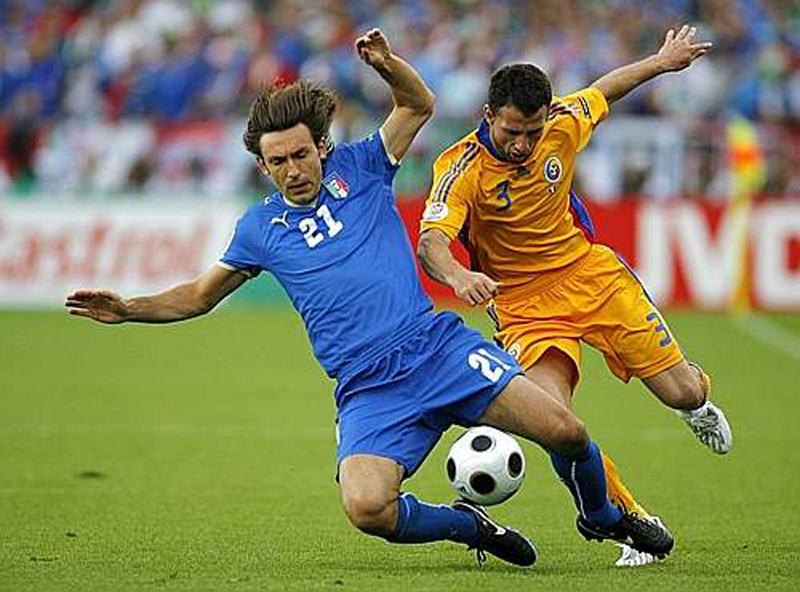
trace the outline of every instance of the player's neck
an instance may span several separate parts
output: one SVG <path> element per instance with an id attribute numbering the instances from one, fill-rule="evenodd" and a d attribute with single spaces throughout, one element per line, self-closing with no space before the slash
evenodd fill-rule
<path id="1" fill-rule="evenodd" d="M 281 197 L 285 204 L 289 206 L 294 208 L 311 207 L 315 207 L 319 199 L 317 195 L 312 201 L 305 203 L 298 203 L 294 202 L 282 194 L 281 193 Z"/>

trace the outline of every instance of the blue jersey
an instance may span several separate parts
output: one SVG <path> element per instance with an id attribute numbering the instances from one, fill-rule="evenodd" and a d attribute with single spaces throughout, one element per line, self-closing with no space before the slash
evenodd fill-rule
<path id="1" fill-rule="evenodd" d="M 248 209 L 238 222 L 230 244 L 220 262 L 223 266 L 243 271 L 253 276 L 264 270 L 274 274 L 303 320 L 316 357 L 329 375 L 342 381 L 353 375 L 416 332 L 428 327 L 434 318 L 432 303 L 423 290 L 416 270 L 415 259 L 405 227 L 395 205 L 392 184 L 398 167 L 390 161 L 378 132 L 359 143 L 337 145 L 324 161 L 322 185 L 315 206 L 290 206 L 279 192 Z"/>

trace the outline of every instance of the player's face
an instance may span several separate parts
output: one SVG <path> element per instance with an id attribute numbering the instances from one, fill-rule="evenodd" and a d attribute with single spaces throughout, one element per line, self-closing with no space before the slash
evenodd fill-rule
<path id="1" fill-rule="evenodd" d="M 301 123 L 285 130 L 264 133 L 260 139 L 262 159 L 258 159 L 259 168 L 272 179 L 287 200 L 298 205 L 308 205 L 314 203 L 320 188 L 322 169 L 322 159 L 326 155 L 324 144 L 315 145 L 310 132 L 306 125 Z"/>
<path id="2" fill-rule="evenodd" d="M 548 115 L 549 105 L 544 105 L 532 115 L 526 116 L 516 107 L 510 104 L 504 106 L 493 112 L 487 104 L 484 109 L 485 117 L 489 126 L 492 142 L 497 151 L 506 159 L 513 162 L 522 162 L 529 157 L 542 136 Z"/>

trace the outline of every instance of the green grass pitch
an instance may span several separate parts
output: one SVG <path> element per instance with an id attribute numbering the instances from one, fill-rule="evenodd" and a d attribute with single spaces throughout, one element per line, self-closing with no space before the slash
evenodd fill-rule
<path id="1" fill-rule="evenodd" d="M 529 466 L 526 484 L 516 497 L 492 511 L 497 518 L 521 529 L 537 542 L 541 558 L 532 570 L 520 570 L 492 558 L 481 569 L 464 547 L 446 542 L 424 546 L 394 546 L 354 531 L 340 509 L 335 483 L 332 385 L 313 360 L 299 320 L 288 310 L 226 307 L 205 319 L 174 325 L 105 327 L 58 312 L 5 312 L 0 314 L 0 591 L 14 592 L 327 590 L 400 591 L 687 591 L 800 590 L 800 361 L 742 332 L 725 316 L 675 312 L 666 316 L 687 352 L 714 376 L 715 400 L 726 409 L 736 434 L 735 448 L 728 457 L 716 457 L 697 443 L 683 424 L 635 383 L 625 386 L 612 379 L 599 356 L 587 352 L 575 406 L 594 437 L 613 458 L 641 502 L 664 519 L 678 541 L 672 556 L 660 565 L 629 569 L 614 568 L 615 546 L 584 542 L 575 531 L 573 505 L 540 449 L 525 444 Z M 454 496 L 445 480 L 443 464 L 447 446 L 461 430 L 451 430 L 407 487 L 428 501 L 449 502 Z M 776 315 L 767 319 L 800 339 L 800 316 Z M 483 315 L 470 312 L 468 322 L 488 332 Z"/>

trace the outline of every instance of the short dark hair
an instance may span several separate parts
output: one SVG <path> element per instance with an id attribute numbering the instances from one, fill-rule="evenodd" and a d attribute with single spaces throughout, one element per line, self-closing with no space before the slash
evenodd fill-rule
<path id="1" fill-rule="evenodd" d="M 328 138 L 329 132 L 336 106 L 336 96 L 330 89 L 311 81 L 301 79 L 288 84 L 280 83 L 271 84 L 262 90 L 251 105 L 246 129 L 243 138 L 247 150 L 261 158 L 260 139 L 264 133 L 289 129 L 300 123 L 307 125 L 315 145 Z"/>
<path id="2" fill-rule="evenodd" d="M 546 74 L 533 64 L 525 63 L 519 63 L 504 66 L 498 69 L 491 77 L 488 95 L 488 104 L 493 113 L 497 113 L 500 108 L 510 104 L 517 108 L 526 116 L 531 116 L 543 106 L 552 103 L 552 91 L 550 82 Z"/>

